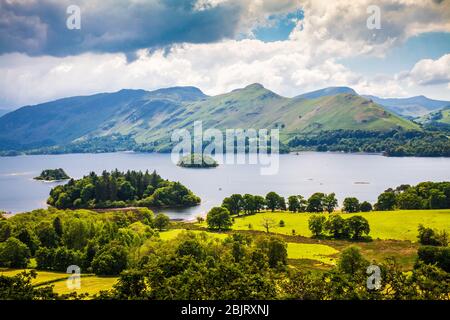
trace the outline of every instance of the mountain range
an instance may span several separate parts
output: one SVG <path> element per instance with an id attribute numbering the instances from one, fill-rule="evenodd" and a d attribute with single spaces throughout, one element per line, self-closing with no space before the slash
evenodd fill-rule
<path id="1" fill-rule="evenodd" d="M 194 121 L 201 120 L 204 128 L 216 128 L 220 129 L 235 128 L 280 128 L 282 142 L 286 142 L 293 136 L 298 134 L 341 129 L 352 130 L 358 129 L 380 131 L 395 129 L 420 129 L 419 125 L 390 112 L 372 100 L 359 95 L 354 90 L 344 87 L 333 87 L 290 98 L 283 97 L 265 88 L 259 84 L 253 84 L 218 96 L 208 96 L 196 87 L 174 87 L 152 91 L 138 90 L 123 90 L 116 92 L 66 98 L 46 103 L 24 107 L 0 117 L 0 150 L 26 150 L 45 147 L 60 146 L 96 138 L 119 136 L 129 137 L 138 144 L 152 145 L 156 152 L 168 147 L 173 130 L 181 128 L 191 129 Z"/>

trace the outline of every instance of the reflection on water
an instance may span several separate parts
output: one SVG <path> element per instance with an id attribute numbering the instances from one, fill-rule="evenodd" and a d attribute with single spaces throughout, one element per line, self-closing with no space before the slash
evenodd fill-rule
<path id="1" fill-rule="evenodd" d="M 183 183 L 201 197 L 202 205 L 192 208 L 163 210 L 173 218 L 190 219 L 200 214 L 205 214 L 208 209 L 221 203 L 223 198 L 233 193 L 248 193 L 265 195 L 268 191 L 274 191 L 286 196 L 294 194 L 300 194 L 307 197 L 314 192 L 335 192 L 341 203 L 346 196 L 354 196 L 363 201 L 375 202 L 378 194 L 388 188 L 404 184 L 413 184 L 423 181 L 437 181 L 450 180 L 450 158 L 390 158 L 377 155 L 304 152 L 306 153 L 280 155 L 280 167 L 277 175 L 260 175 L 260 166 L 239 164 L 231 165 L 222 165 L 214 169 L 188 169 L 179 167 L 173 164 L 169 154 L 112 153 L 106 154 L 81 154 L 8 157 L 0 158 L 0 210 L 11 212 L 20 212 L 46 207 L 45 203 L 51 188 L 58 184 L 32 180 L 44 169 L 63 168 L 71 177 L 79 178 L 93 170 L 99 174 L 103 170 L 156 170 L 162 177 Z"/>

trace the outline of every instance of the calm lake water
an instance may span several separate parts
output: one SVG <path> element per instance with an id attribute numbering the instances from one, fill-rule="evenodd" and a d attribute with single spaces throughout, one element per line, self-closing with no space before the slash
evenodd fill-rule
<path id="1" fill-rule="evenodd" d="M 164 178 L 181 182 L 202 198 L 202 205 L 184 210 L 164 210 L 172 218 L 192 219 L 200 214 L 204 214 L 213 206 L 220 204 L 223 198 L 234 193 L 248 193 L 264 195 L 271 190 L 285 196 L 300 194 L 306 197 L 315 192 L 335 192 L 341 204 L 343 199 L 348 196 L 354 196 L 362 201 L 366 200 L 374 203 L 378 195 L 387 188 L 405 184 L 414 184 L 424 181 L 450 181 L 450 158 L 392 158 L 376 155 L 304 152 L 297 155 L 293 154 L 281 155 L 278 175 L 260 175 L 260 165 L 222 165 L 214 169 L 189 169 L 177 167 L 172 162 L 169 154 L 114 153 L 102 154 L 77 154 L 4 157 L 0 158 L 0 210 L 15 213 L 46 207 L 46 200 L 50 191 L 57 183 L 42 182 L 33 180 L 43 169 L 62 167 L 71 177 L 80 178 L 92 171 L 99 173 L 104 170 L 155 170 Z"/>

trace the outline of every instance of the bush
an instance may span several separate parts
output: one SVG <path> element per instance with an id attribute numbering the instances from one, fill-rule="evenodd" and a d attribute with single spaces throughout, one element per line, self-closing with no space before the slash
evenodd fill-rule
<path id="1" fill-rule="evenodd" d="M 282 220 L 280 220 L 279 223 L 279 227 L 285 227 L 285 222 Z"/>
<path id="2" fill-rule="evenodd" d="M 127 251 L 125 247 L 116 243 L 111 243 L 103 249 L 98 252 L 94 258 L 91 265 L 94 273 L 98 275 L 117 275 L 121 273 L 127 267 L 128 263 L 128 258 Z"/>
<path id="3" fill-rule="evenodd" d="M 170 222 L 170 218 L 166 215 L 162 213 L 158 213 L 160 214 L 157 214 L 153 221 L 154 227 L 161 231 L 169 226 Z"/>
<path id="4" fill-rule="evenodd" d="M 448 244 L 448 235 L 447 233 L 444 229 L 440 232 L 436 230 L 429 228 L 424 227 L 423 225 L 419 225 L 418 230 L 418 235 L 419 243 L 423 245 L 438 246 L 447 246 Z"/>
<path id="5" fill-rule="evenodd" d="M 230 213 L 227 208 L 221 207 L 214 207 L 208 212 L 206 221 L 210 229 L 225 230 L 230 229 L 232 225 L 231 217 Z"/>
<path id="6" fill-rule="evenodd" d="M 4 267 L 11 268 L 24 268 L 27 266 L 31 254 L 29 248 L 23 243 L 19 240 L 11 236 L 9 239 L 2 243 L 0 243 L 0 265 Z"/>
<path id="7" fill-rule="evenodd" d="M 308 223 L 309 229 L 313 235 L 314 237 L 318 237 L 322 236 L 324 231 L 325 231 L 325 224 L 326 220 L 325 216 L 321 215 L 313 215 L 309 218 Z"/>
<path id="8" fill-rule="evenodd" d="M 363 212 L 369 212 L 373 210 L 372 206 L 369 202 L 365 201 L 361 203 L 360 207 L 360 211 Z"/>
<path id="9" fill-rule="evenodd" d="M 418 249 L 418 260 L 426 264 L 434 264 L 445 271 L 450 273 L 450 247 L 422 246 Z"/>

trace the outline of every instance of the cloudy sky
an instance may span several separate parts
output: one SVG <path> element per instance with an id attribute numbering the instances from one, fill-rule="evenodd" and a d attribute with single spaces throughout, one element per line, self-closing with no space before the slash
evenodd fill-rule
<path id="1" fill-rule="evenodd" d="M 140 88 L 149 90 L 164 87 L 184 85 L 196 86 L 208 94 L 218 94 L 256 82 L 282 95 L 292 96 L 328 86 L 350 86 L 362 94 L 371 94 L 383 97 L 403 97 L 423 94 L 431 98 L 450 100 L 450 0 L 161 0 L 0 0 L 0 108 L 12 108 L 46 101 L 62 97 L 114 91 L 124 88 Z M 80 7 L 81 29 L 67 29 L 67 8 L 72 5 Z M 376 7 L 380 13 L 380 29 L 367 26 L 374 26 Z"/>

